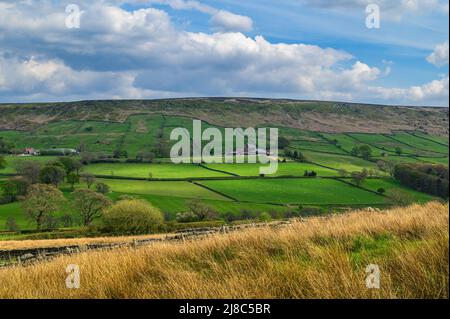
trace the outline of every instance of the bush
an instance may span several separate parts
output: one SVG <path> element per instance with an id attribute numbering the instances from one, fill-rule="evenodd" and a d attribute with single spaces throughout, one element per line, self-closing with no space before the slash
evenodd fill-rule
<path id="1" fill-rule="evenodd" d="M 304 207 L 299 211 L 299 215 L 305 217 L 312 216 L 316 216 L 325 214 L 325 213 L 324 209 L 315 207 Z"/>
<path id="2" fill-rule="evenodd" d="M 270 214 L 266 212 L 264 212 L 260 214 L 259 219 L 259 220 L 263 222 L 267 222 L 271 220 L 272 219 Z"/>
<path id="3" fill-rule="evenodd" d="M 95 184 L 96 193 L 97 192 L 104 195 L 108 194 L 110 191 L 110 187 L 108 185 L 104 183 L 99 182 Z"/>
<path id="4" fill-rule="evenodd" d="M 108 232 L 122 234 L 142 234 L 155 232 L 157 230 L 163 225 L 163 215 L 159 210 L 146 201 L 133 199 L 135 200 L 123 200 L 118 202 L 104 211 L 103 218 L 103 226 L 102 230 Z"/>
<path id="5" fill-rule="evenodd" d="M 199 216 L 192 212 L 181 212 L 176 215 L 176 221 L 183 223 L 200 221 L 199 220 Z"/>
<path id="6" fill-rule="evenodd" d="M 383 194 L 387 191 L 383 188 L 378 188 L 377 192 L 380 194 Z"/>

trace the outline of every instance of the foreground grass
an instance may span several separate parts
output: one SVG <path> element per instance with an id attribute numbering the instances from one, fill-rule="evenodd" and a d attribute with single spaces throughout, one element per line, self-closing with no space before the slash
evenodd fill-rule
<path id="1" fill-rule="evenodd" d="M 448 244 L 449 227 L 448 204 L 430 203 L 422 206 L 418 205 L 381 212 L 360 211 L 328 218 L 312 218 L 283 229 L 257 229 L 225 235 L 219 235 L 198 241 L 182 243 L 162 243 L 134 250 L 126 249 L 104 252 L 91 252 L 58 258 L 50 262 L 23 268 L 4 269 L 0 271 L 0 297 L 5 298 L 448 298 L 449 253 Z M 68 264 L 79 264 L 81 271 L 81 289 L 65 289 L 65 269 Z M 365 269 L 368 264 L 378 264 L 381 271 L 381 289 L 371 290 L 365 287 Z"/>

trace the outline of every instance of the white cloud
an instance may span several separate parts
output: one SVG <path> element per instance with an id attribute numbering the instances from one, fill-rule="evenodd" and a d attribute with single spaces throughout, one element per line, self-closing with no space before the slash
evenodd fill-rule
<path id="1" fill-rule="evenodd" d="M 51 6 L 22 3 L 6 4 L 0 1 L 0 92 L 3 100 L 26 99 L 52 100 L 102 98 L 139 98 L 211 95 L 264 96 L 365 101 L 376 99 L 388 102 L 395 101 L 445 104 L 448 97 L 448 79 L 437 80 L 425 85 L 406 89 L 375 87 L 372 83 L 387 73 L 354 58 L 347 52 L 313 45 L 272 43 L 261 36 L 249 37 L 239 32 L 222 32 L 213 33 L 187 32 L 174 27 L 169 16 L 165 11 L 154 8 L 141 9 L 130 12 L 102 1 L 82 8 L 85 12 L 81 18 L 81 29 L 71 30 L 64 27 L 65 13 Z M 228 24 L 227 29 L 235 27 L 240 30 L 245 27 L 240 19 L 229 18 L 226 14 L 224 20 L 216 25 Z M 207 10 L 195 1 L 169 1 L 180 9 L 186 5 Z"/>
<path id="2" fill-rule="evenodd" d="M 427 57 L 427 61 L 432 64 L 438 67 L 446 66 L 449 62 L 449 43 L 447 40 L 447 42 L 440 44 L 435 47 L 434 52 Z"/>
<path id="3" fill-rule="evenodd" d="M 253 21 L 248 17 L 231 13 L 227 11 L 220 10 L 212 16 L 210 20 L 210 24 L 216 29 L 220 31 L 242 31 L 244 32 L 251 31 L 253 27 Z"/>
<path id="4" fill-rule="evenodd" d="M 213 28 L 217 31 L 225 32 L 229 31 L 234 32 L 247 32 L 253 30 L 253 20 L 249 17 L 237 14 L 224 10 L 220 10 L 211 6 L 203 4 L 197 1 L 173 0 L 149 0 L 149 4 L 160 4 L 167 5 L 176 10 L 196 10 L 211 16 L 210 23 Z"/>
<path id="5" fill-rule="evenodd" d="M 449 97 L 449 75 L 439 80 L 435 80 L 420 86 L 413 86 L 409 88 L 393 88 L 373 87 L 369 87 L 368 91 L 384 99 L 397 101 L 401 103 L 409 102 L 410 103 L 419 104 L 429 102 L 448 101 Z"/>

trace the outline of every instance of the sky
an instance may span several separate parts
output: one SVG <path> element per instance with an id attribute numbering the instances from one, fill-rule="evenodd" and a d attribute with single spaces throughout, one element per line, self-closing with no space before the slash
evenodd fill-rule
<path id="1" fill-rule="evenodd" d="M 280 98 L 402 105 L 440 106 L 448 107 L 449 91 L 449 3 L 444 0 L 189 0 L 24 0 L 8 1 L 0 0 L 0 102 L 48 102 L 99 99 L 146 99 L 180 97 L 218 96 Z"/>

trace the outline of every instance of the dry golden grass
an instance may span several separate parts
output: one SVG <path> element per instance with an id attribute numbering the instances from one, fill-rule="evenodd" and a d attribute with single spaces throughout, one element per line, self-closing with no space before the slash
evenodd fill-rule
<path id="1" fill-rule="evenodd" d="M 7 298 L 448 298 L 449 253 L 448 244 L 449 227 L 448 204 L 430 203 L 423 206 L 418 205 L 381 212 L 355 212 L 329 218 L 312 218 L 283 229 L 256 229 L 224 235 L 217 235 L 203 240 L 181 243 L 160 243 L 137 249 L 124 249 L 100 252 L 88 252 L 77 255 L 61 257 L 49 262 L 24 268 L 6 269 L 0 271 L 0 297 Z M 375 290 L 367 289 L 365 285 L 365 267 L 371 263 L 379 265 L 381 272 L 381 289 Z M 65 287 L 66 268 L 67 264 L 79 264 L 81 271 L 81 289 L 69 289 Z"/>

